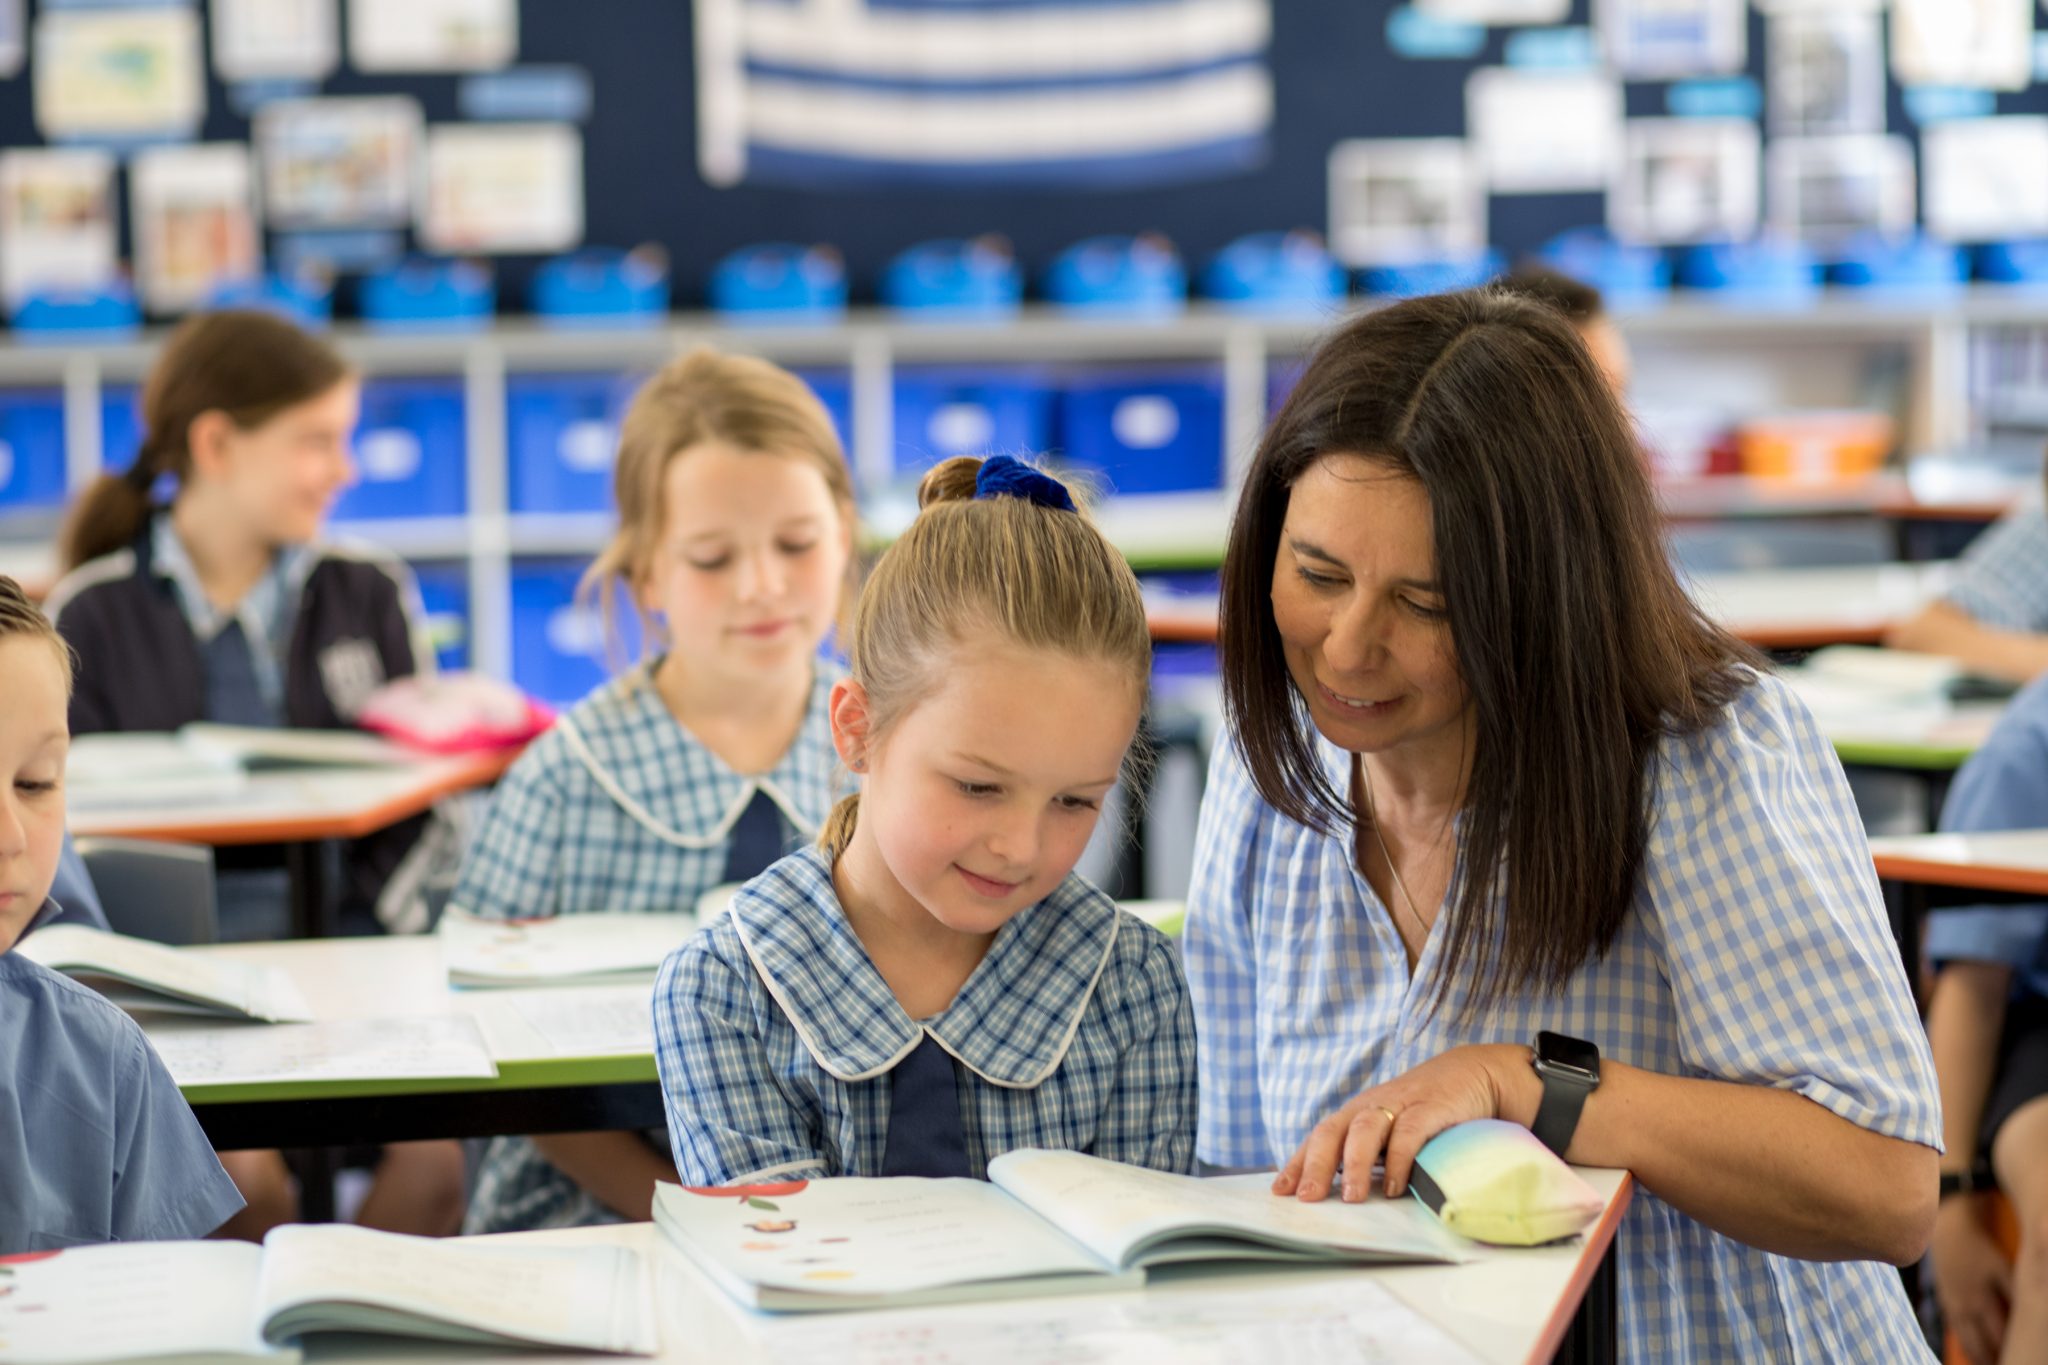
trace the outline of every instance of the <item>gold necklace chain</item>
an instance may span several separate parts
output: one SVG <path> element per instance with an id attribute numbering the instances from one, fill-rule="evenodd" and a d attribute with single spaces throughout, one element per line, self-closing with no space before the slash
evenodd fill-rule
<path id="1" fill-rule="evenodd" d="M 1423 920 L 1401 877 L 1382 834 L 1368 774 L 1361 763 L 1359 769 L 1360 781 L 1365 794 L 1375 840 L 1386 862 L 1400 901 L 1405 903 L 1408 914 L 1426 939 L 1431 931 L 1431 926 Z"/>

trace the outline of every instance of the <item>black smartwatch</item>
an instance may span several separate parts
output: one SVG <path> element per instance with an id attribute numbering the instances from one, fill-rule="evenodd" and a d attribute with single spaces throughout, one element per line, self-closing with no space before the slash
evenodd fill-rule
<path id="1" fill-rule="evenodd" d="M 1552 1152 L 1562 1157 L 1569 1147 L 1587 1097 L 1600 1084 L 1600 1056 L 1598 1048 L 1590 1041 L 1542 1030 L 1534 1043 L 1532 1064 L 1543 1083 L 1543 1096 L 1531 1131 Z"/>

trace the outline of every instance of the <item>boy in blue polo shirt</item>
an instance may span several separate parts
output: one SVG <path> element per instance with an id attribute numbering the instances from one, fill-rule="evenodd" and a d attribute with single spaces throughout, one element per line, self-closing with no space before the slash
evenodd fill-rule
<path id="1" fill-rule="evenodd" d="M 49 894 L 64 845 L 63 769 L 68 748 L 69 655 L 54 631 L 11 579 L 0 577 L 0 762 L 0 1078 L 0 1255 L 105 1241 L 191 1238 L 209 1234 L 243 1205 L 211 1150 L 196 1120 L 137 1026 L 103 997 L 10 951 L 23 934 L 60 913 Z"/>

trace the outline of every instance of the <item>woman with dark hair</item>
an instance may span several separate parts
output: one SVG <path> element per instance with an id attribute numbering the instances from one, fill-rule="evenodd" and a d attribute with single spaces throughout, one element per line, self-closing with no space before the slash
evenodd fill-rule
<path id="1" fill-rule="evenodd" d="M 1495 1116 L 1521 1122 L 1573 1162 L 1632 1169 L 1641 1187 L 1620 1238 L 1623 1352 L 1629 1360 L 1926 1360 L 1895 1265 L 1920 1257 L 1933 1221 L 1940 1122 L 1929 1055 L 1885 920 L 1865 839 L 1837 760 L 1805 710 L 1744 646 L 1702 617 L 1666 566 L 1653 499 L 1625 417 L 1580 340 L 1555 310 L 1497 289 L 1417 299 L 1358 318 L 1325 342 L 1263 441 L 1240 498 L 1223 579 L 1223 682 L 1232 738 L 1218 749 L 1203 810 L 1185 944 L 1201 1049 L 1199 1157 L 1218 1166 L 1280 1165 L 1277 1194 L 1364 1199 L 1383 1153 L 1385 1192 L 1400 1194 L 1419 1146 L 1452 1123 Z"/>

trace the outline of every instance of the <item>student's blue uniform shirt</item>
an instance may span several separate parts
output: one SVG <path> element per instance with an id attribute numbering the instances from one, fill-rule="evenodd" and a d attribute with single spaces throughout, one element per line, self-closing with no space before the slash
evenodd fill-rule
<path id="1" fill-rule="evenodd" d="M 735 839 L 745 837 L 749 808 L 765 794 L 783 826 L 775 848 L 749 875 L 821 828 L 835 801 L 847 788 L 830 735 L 828 702 L 838 671 L 819 664 L 798 734 L 775 767 L 763 775 L 739 775 L 673 717 L 651 680 L 658 658 L 604 685 L 568 712 L 520 758 L 495 790 L 487 817 L 464 861 L 450 906 L 471 914 L 497 918 L 537 918 L 582 912 L 690 912 L 702 894 L 726 882 Z M 617 1222 L 615 1214 L 554 1167 L 525 1138 L 498 1138 L 486 1149 L 464 1230 L 472 1233 Z M 649 1138 L 665 1147 L 665 1133 Z"/>
<path id="2" fill-rule="evenodd" d="M 38 918 L 36 923 L 60 922 L 104 930 L 110 927 L 90 875 L 67 830 L 64 838 L 58 866 L 48 898 L 54 910 L 49 919 Z"/>
<path id="3" fill-rule="evenodd" d="M 880 1174 L 887 1142 L 892 1071 L 931 1037 L 956 1061 L 968 1172 L 982 1178 L 990 1159 L 1022 1146 L 1076 1151 L 1177 1173 L 1192 1168 L 1196 1081 L 1193 1019 L 1185 981 L 1171 942 L 1075 875 L 1007 922 L 946 1011 L 922 1021 L 909 1017 L 877 970 L 838 905 L 827 855 L 812 847 L 791 855 L 742 888 L 725 916 L 669 956 L 656 985 L 654 1004 L 657 1058 L 674 1157 L 683 1183 L 707 1186 L 775 1179 Z"/>
<path id="4" fill-rule="evenodd" d="M 1203 804 L 1183 943 L 1201 1038 L 1200 1157 L 1221 1166 L 1284 1164 L 1313 1126 L 1356 1094 L 1462 1044 L 1528 1044 L 1545 1028 L 1595 1042 L 1605 1058 L 1664 1074 L 1766 1086 L 1801 1095 L 1867 1131 L 1938 1148 L 1941 1124 L 1932 1061 L 1887 922 L 1865 837 L 1839 762 L 1804 707 L 1781 680 L 1764 675 L 1747 687 L 1706 731 L 1662 741 L 1653 768 L 1649 840 L 1636 901 L 1609 950 L 1583 965 L 1561 990 L 1528 990 L 1466 1012 L 1477 974 L 1444 975 L 1442 921 L 1426 942 L 1412 974 L 1388 910 L 1356 867 L 1350 827 L 1319 833 L 1284 817 L 1260 799 L 1235 745 L 1219 745 Z M 1639 1188 L 1618 1237 L 1621 1358 L 1637 1362 L 1820 1361 L 1894 1365 L 1930 1359 L 1895 1269 L 1869 1262 L 1820 1264 L 1763 1252 L 1714 1231 Z M 1351 755 L 1318 740 L 1328 776 L 1341 792 L 1350 780 Z M 1770 1133 L 1749 1137 L 1768 1160 Z"/>
<path id="5" fill-rule="evenodd" d="M 2035 504 L 2010 511 L 1974 541 L 1960 561 L 1958 575 L 1943 595 L 1946 601 L 1986 626 L 2021 632 L 2048 632 L 2048 512 Z"/>
<path id="6" fill-rule="evenodd" d="M 0 1255 L 104 1242 L 198 1238 L 210 1234 L 244 1205 L 187 1104 L 135 1023 L 100 995 L 13 952 L 0 954 Z M 55 917 L 55 904 L 45 904 L 30 929 Z"/>
<path id="7" fill-rule="evenodd" d="M 1959 771 L 1943 804 L 1940 825 L 1943 832 L 1974 833 L 2048 827 L 2048 676 L 2043 676 L 2018 693 L 1980 750 Z M 1998 905 L 1941 910 L 1930 916 L 1922 941 L 1929 957 L 1937 963 L 1960 960 L 2001 963 L 2015 968 L 2017 992 L 2048 997 L 2048 905 Z"/>

